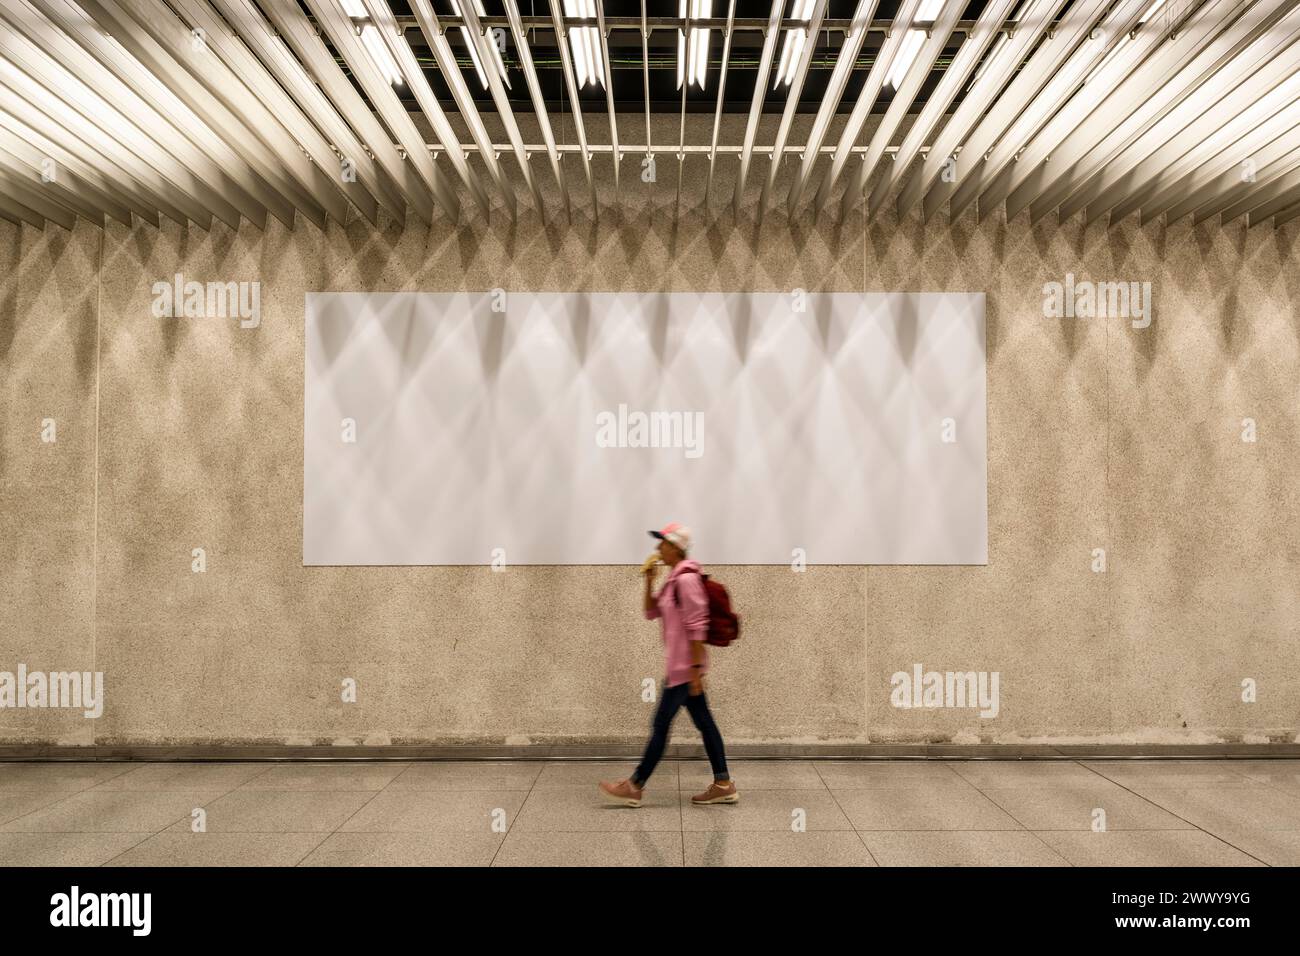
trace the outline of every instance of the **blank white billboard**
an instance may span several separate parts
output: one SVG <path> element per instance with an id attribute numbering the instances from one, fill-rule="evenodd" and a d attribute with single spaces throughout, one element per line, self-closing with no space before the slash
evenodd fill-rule
<path id="1" fill-rule="evenodd" d="M 304 564 L 313 565 L 638 564 L 652 548 L 645 531 L 678 520 L 694 530 L 696 558 L 718 564 L 956 564 L 987 564 L 985 317 L 983 294 L 625 293 L 316 293 L 306 300 Z"/>

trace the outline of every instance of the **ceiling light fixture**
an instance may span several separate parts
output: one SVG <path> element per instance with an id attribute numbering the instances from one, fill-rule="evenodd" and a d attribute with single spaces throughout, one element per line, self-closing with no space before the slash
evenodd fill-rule
<path id="1" fill-rule="evenodd" d="M 462 26 L 460 30 L 469 52 L 476 73 L 483 88 L 487 89 L 489 84 L 475 39 L 468 27 Z M 495 68 L 507 87 L 510 87 L 509 77 L 494 36 L 488 38 L 487 45 L 491 52 Z M 474 0 L 475 11 L 481 17 L 486 15 L 482 0 Z M 454 16 L 462 16 L 459 0 L 450 0 Z"/>
<path id="2" fill-rule="evenodd" d="M 594 26 L 581 26 L 568 28 L 569 41 L 574 63 L 578 88 L 589 85 L 604 86 L 604 77 L 599 30 Z M 595 0 L 564 0 L 564 13 L 566 17 L 590 19 L 596 17 Z"/>
<path id="3" fill-rule="evenodd" d="M 709 38 L 709 30 L 692 28 L 690 32 L 689 53 L 684 30 L 678 30 L 677 89 L 681 88 L 684 82 L 704 88 L 706 76 Z M 712 0 L 689 0 L 690 8 L 689 18 L 693 20 L 711 17 Z M 679 16 L 687 17 L 688 0 L 680 0 Z"/>
<path id="4" fill-rule="evenodd" d="M 925 31 L 920 29 L 909 29 L 898 52 L 891 63 L 883 85 L 895 90 L 903 80 L 923 45 L 926 35 Z M 923 0 L 917 12 L 914 22 L 924 22 L 929 23 L 935 20 L 943 8 L 943 0 Z"/>
<path id="5" fill-rule="evenodd" d="M 793 81 L 803 49 L 808 40 L 808 32 L 805 28 L 787 31 L 780 59 L 773 88 L 774 89 L 784 83 L 788 85 Z M 811 17 L 814 0 L 795 0 L 792 15 L 794 19 L 807 23 Z"/>
<path id="6" fill-rule="evenodd" d="M 372 23 L 367 23 L 361 27 L 359 36 L 375 64 L 390 84 L 400 87 L 404 83 L 402 74 L 398 65 L 379 35 L 377 27 Z M 360 0 L 341 0 L 344 11 L 351 19 L 366 19 L 368 16 Z"/>

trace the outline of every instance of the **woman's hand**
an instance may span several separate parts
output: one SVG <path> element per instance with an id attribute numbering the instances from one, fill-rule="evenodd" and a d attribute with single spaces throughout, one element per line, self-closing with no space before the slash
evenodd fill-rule
<path id="1" fill-rule="evenodd" d="M 690 692 L 690 696 L 701 696 L 704 692 L 704 678 L 701 676 L 697 676 L 689 682 Z"/>
<path id="2" fill-rule="evenodd" d="M 643 593 L 643 604 L 645 612 L 648 617 L 653 617 L 657 616 L 656 600 L 654 592 L 654 586 L 657 564 L 647 559 L 642 570 L 644 586 Z M 659 556 L 655 555 L 653 559 L 657 562 Z"/>

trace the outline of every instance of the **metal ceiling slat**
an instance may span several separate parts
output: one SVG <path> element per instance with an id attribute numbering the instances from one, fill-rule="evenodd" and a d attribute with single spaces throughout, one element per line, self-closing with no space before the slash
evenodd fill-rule
<path id="1" fill-rule="evenodd" d="M 363 0 L 366 10 L 404 78 L 406 86 L 412 93 L 434 132 L 439 144 L 458 175 L 485 214 L 490 213 L 490 201 L 477 175 L 469 165 L 467 156 L 456 133 L 428 83 L 422 69 L 409 45 L 403 37 L 385 0 Z"/>
<path id="2" fill-rule="evenodd" d="M 580 92 L 575 75 L 570 53 L 568 31 L 563 18 L 562 4 L 556 0 L 550 6 L 567 94 L 569 99 L 584 172 L 590 195 L 593 219 L 599 219 L 599 209 L 594 177 L 591 166 L 591 152 L 588 145 L 581 107 Z"/>
<path id="3" fill-rule="evenodd" d="M 929 139 L 952 103 L 969 80 L 970 75 L 977 67 L 980 59 L 1001 29 L 1017 0 L 992 0 L 981 14 L 974 29 L 967 35 L 933 93 L 908 131 L 891 164 L 877 182 L 871 193 L 868 205 L 868 215 L 873 217 L 893 189 L 907 173 L 925 141 Z M 842 219 L 860 199 L 860 192 L 846 191 L 841 208 Z"/>
<path id="4" fill-rule="evenodd" d="M 754 92 L 749 110 L 733 199 L 733 213 L 738 220 L 740 214 L 743 194 L 763 106 L 776 45 L 780 32 L 781 17 L 785 0 L 773 0 L 772 6 L 757 73 Z"/>
<path id="5" fill-rule="evenodd" d="M 516 0 L 504 0 L 505 9 L 510 22 L 510 29 L 515 41 L 518 56 L 553 173 L 560 190 L 568 220 L 572 222 L 572 210 L 571 199 L 553 134 L 545 101 L 533 62 L 526 35 L 523 29 Z"/>
<path id="6" fill-rule="evenodd" d="M 335 161 L 341 169 L 343 160 L 348 159 L 354 166 L 357 177 L 379 204 L 400 220 L 405 216 L 405 200 L 392 182 L 384 176 L 332 102 L 286 45 L 282 37 L 276 34 L 251 0 L 207 0 L 232 28 L 240 41 L 260 60 L 264 67 L 298 104 L 301 109 L 331 142 L 340 155 Z"/>
<path id="7" fill-rule="evenodd" d="M 1064 64 L 1054 72 L 1045 87 L 1032 98 L 984 158 L 966 157 L 979 160 L 970 173 L 958 176 L 956 188 L 949 199 L 950 219 L 959 217 L 969 205 L 996 182 L 1003 180 L 1002 174 L 1028 144 L 1069 100 L 1086 78 L 1137 25 L 1144 12 L 1149 8 L 1151 0 L 1122 0 L 1109 11 L 1106 18 L 1070 55 Z M 981 221 L 1003 196 L 996 200 L 990 195 L 979 203 L 977 212 Z"/>
<path id="8" fill-rule="evenodd" d="M 0 57 L 0 87 L 8 92 L 0 98 L 0 106 L 51 139 L 73 144 L 83 143 L 92 151 L 103 155 L 149 189 L 159 209 L 181 225 L 190 219 L 209 230 L 212 217 L 211 208 L 170 180 L 125 145 L 61 100 Z M 78 85 L 69 80 L 65 85 L 72 91 Z M 103 112 L 106 117 L 111 111 L 105 108 Z M 231 216 L 238 221 L 237 212 Z"/>
<path id="9" fill-rule="evenodd" d="M 1275 213 L 1272 217 L 1274 227 L 1278 228 L 1300 216 L 1300 192 L 1291 197 L 1297 200 L 1295 203 L 1286 209 Z M 1252 218 L 1248 225 L 1253 226 L 1257 224 Z"/>
<path id="10" fill-rule="evenodd" d="M 208 0 L 170 0 L 192 28 L 204 31 L 206 44 L 216 50 L 232 72 L 239 76 L 247 87 L 269 108 L 281 125 L 296 141 L 322 172 L 332 188 L 343 194 L 370 223 L 376 224 L 377 199 L 358 178 L 345 179 L 340 173 L 340 163 L 330 144 L 294 101 L 251 51 L 230 29 L 216 13 Z"/>
<path id="11" fill-rule="evenodd" d="M 901 191 L 896 202 L 897 215 L 901 219 L 937 181 L 948 163 L 954 161 L 963 142 L 1022 63 L 1032 48 L 1050 29 L 1061 0 L 1032 0 L 1018 21 L 1015 33 L 994 47 L 977 68 L 975 79 L 932 143 L 930 151 L 920 169 L 913 171 Z"/>
<path id="12" fill-rule="evenodd" d="M 1295 105 L 1293 93 L 1300 85 L 1300 77 L 1292 77 L 1285 88 L 1272 91 L 1256 101 L 1241 114 L 1206 115 L 1133 170 L 1126 180 L 1112 186 L 1086 207 L 1087 222 L 1094 222 L 1109 213 L 1112 224 L 1141 208 L 1141 222 L 1148 222 L 1158 211 L 1162 198 L 1172 193 L 1175 197 L 1196 187 L 1192 183 L 1179 190 L 1178 181 L 1187 178 L 1210 178 L 1214 172 L 1202 168 L 1230 147 L 1267 142 L 1294 126 L 1300 113 L 1289 107 Z M 1221 169 L 1222 161 L 1212 168 Z"/>
<path id="13" fill-rule="evenodd" d="M 108 216 L 128 226 L 132 226 L 131 209 L 115 197 L 78 176 L 71 168 L 61 167 L 57 162 L 6 128 L 0 125 L 0 152 L 6 157 L 5 162 L 18 173 L 39 176 L 48 173 L 48 186 L 66 196 L 65 203 L 76 204 L 78 212 L 90 219 Z"/>
<path id="14" fill-rule="evenodd" d="M 642 60 L 646 153 L 647 159 L 653 162 L 649 68 L 649 53 L 648 46 L 649 30 L 647 22 L 646 5 L 646 0 L 641 0 L 641 23 L 640 34 L 642 50 Z M 596 0 L 598 7 L 602 4 L 603 0 Z"/>
<path id="15" fill-rule="evenodd" d="M 800 53 L 799 61 L 790 85 L 776 135 L 770 165 L 762 184 L 757 212 L 757 220 L 762 223 L 769 201 L 770 193 L 778 175 L 784 158 L 784 149 L 798 106 L 798 100 L 804 85 L 816 46 L 816 39 L 826 12 L 827 0 L 816 0 L 807 28 L 807 38 Z"/>
<path id="16" fill-rule="evenodd" d="M 22 205 L 30 209 L 45 220 L 54 222 L 63 228 L 70 231 L 74 228 L 77 216 L 75 211 L 59 202 L 51 191 L 47 189 L 38 190 L 27 180 L 0 163 L 0 191 Z"/>
<path id="17" fill-rule="evenodd" d="M 614 164 L 614 181 L 615 193 L 618 194 L 619 176 L 622 154 L 619 147 L 619 143 L 613 85 L 613 78 L 608 43 L 608 34 L 603 9 L 603 0 L 595 0 L 597 19 L 598 38 L 601 48 L 602 67 L 604 74 L 604 83 L 610 126 L 612 153 Z M 557 3 L 561 0 L 548 0 L 548 2 Z"/>
<path id="18" fill-rule="evenodd" d="M 938 19 L 927 30 L 927 36 L 902 78 L 861 159 L 859 166 L 842 196 L 840 214 L 842 220 L 865 192 L 865 187 L 876 167 L 886 154 L 890 143 L 952 34 L 962 10 L 961 3 L 944 3 Z M 892 31 L 881 48 L 879 71 L 873 67 L 843 132 L 827 173 L 819 187 L 814 206 L 815 214 L 819 214 L 829 203 L 835 181 L 850 158 L 853 146 L 880 92 L 906 37 L 906 31 Z M 905 6 L 913 13 L 909 23 L 914 21 L 919 2 Z"/>
<path id="19" fill-rule="evenodd" d="M 677 153 L 678 171 L 674 202 L 674 223 L 679 219 L 682 183 L 684 175 L 685 143 L 685 132 L 687 93 L 689 88 L 691 71 L 685 63 L 680 63 L 678 68 L 682 71 L 682 82 L 680 87 L 679 144 Z M 691 53 L 691 0 L 683 0 L 687 11 L 679 45 L 679 56 L 689 61 Z"/>
<path id="20" fill-rule="evenodd" d="M 1038 47 L 962 143 L 956 156 L 954 176 L 951 182 L 942 179 L 932 182 L 923 199 L 924 216 L 928 221 L 955 192 L 958 184 L 972 177 L 988 153 L 1003 137 L 1018 119 L 1030 109 L 1034 100 L 1086 39 L 1113 0 L 1085 0 L 1067 8 L 1051 32 Z M 959 213 L 953 209 L 950 219 Z M 988 81 L 987 74 L 978 82 Z"/>
<path id="21" fill-rule="evenodd" d="M 15 215 L 5 204 L 4 197 L 0 196 L 0 218 L 12 224 L 20 229 L 24 223 L 23 219 Z"/>
<path id="22" fill-rule="evenodd" d="M 493 143 L 462 74 L 454 53 L 447 40 L 439 19 L 428 0 L 410 0 L 410 5 L 422 35 L 432 51 L 441 75 L 451 91 L 453 99 L 478 149 L 478 154 L 501 193 L 512 220 L 517 216 L 517 199 L 512 185 L 501 170 Z"/>
<path id="23" fill-rule="evenodd" d="M 124 57 L 120 48 L 113 47 L 83 12 L 59 0 L 17 0 L 23 5 L 10 7 L 0 15 L 15 25 L 34 45 L 87 86 L 142 132 L 131 141 L 138 145 L 145 138 L 153 143 L 139 146 L 142 155 L 175 182 L 179 178 L 178 167 L 202 182 L 208 191 L 196 197 L 232 228 L 238 228 L 240 216 L 264 228 L 267 207 L 263 201 L 276 202 L 265 186 L 259 186 L 254 173 L 190 111 L 177 101 L 163 102 L 165 90 L 138 63 L 130 62 L 115 69 L 107 64 L 120 64 Z M 163 131 L 163 136 L 149 136 L 146 130 Z M 214 156 L 226 161 L 218 164 Z"/>
<path id="24" fill-rule="evenodd" d="M 276 193 L 293 208 L 322 229 L 328 212 L 342 219 L 348 203 L 324 174 L 308 160 L 299 147 L 286 135 L 275 118 L 227 67 L 201 44 L 196 50 L 192 34 L 160 0 L 76 0 L 76 4 L 92 16 L 98 25 L 160 79 Z M 293 215 L 275 205 L 267 205 L 267 210 L 292 229 Z"/>
<path id="25" fill-rule="evenodd" d="M 724 102 L 727 78 L 727 71 L 730 57 L 736 0 L 729 0 L 726 26 L 723 33 L 723 48 L 719 73 L 719 87 L 716 102 L 709 157 L 709 162 L 704 195 L 704 205 L 707 213 L 715 169 L 719 135 L 724 107 Z"/>
<path id="26" fill-rule="evenodd" d="M 53 140 L 5 109 L 20 102 L 8 89 L 0 86 L 0 138 L 14 151 L 21 147 L 53 161 L 58 168 L 70 170 L 83 181 L 88 182 L 134 214 L 157 228 L 160 224 L 158 200 L 124 170 L 117 167 L 109 160 L 96 154 L 83 143 L 74 143 L 84 155 L 77 155 L 64 144 L 72 139 L 66 136 L 61 142 Z M 82 156 L 89 156 L 98 160 L 97 165 L 93 166 Z"/>
<path id="27" fill-rule="evenodd" d="M 433 201 L 426 186 L 412 165 L 403 160 L 389 133 L 375 116 L 330 54 L 314 27 L 296 3 L 266 3 L 260 7 L 283 40 L 295 54 L 361 141 L 363 153 L 368 148 L 380 170 L 387 176 L 396 202 L 400 198 L 400 218 L 404 223 L 408 206 L 426 224 L 432 221 Z"/>
<path id="28" fill-rule="evenodd" d="M 1226 182 L 1243 182 L 1243 164 L 1248 160 L 1257 168 L 1290 151 L 1296 143 L 1296 124 L 1300 124 L 1300 103 L 1296 103 L 1237 142 L 1230 144 L 1209 160 L 1178 180 L 1155 191 L 1141 203 L 1141 223 L 1145 224 L 1164 214 L 1168 224 L 1208 203 L 1211 198 L 1219 193 Z M 1294 111 L 1292 125 L 1287 125 L 1289 111 Z"/>
<path id="29" fill-rule="evenodd" d="M 868 33 L 867 28 L 878 5 L 877 0 L 858 0 L 849 34 L 845 38 L 833 69 L 826 93 L 820 103 L 805 145 L 799 168 L 796 172 L 787 199 L 788 214 L 794 215 L 815 166 L 822 144 L 854 69 L 858 55 Z M 920 0 L 906 0 L 896 19 L 911 23 L 912 15 L 908 10 L 915 7 Z M 879 69 L 878 62 L 872 69 Z"/>
<path id="30" fill-rule="evenodd" d="M 1210 0 L 1122 81 L 1102 103 L 1092 102 L 1090 114 L 1052 157 L 1050 168 L 1055 174 L 1046 188 L 1021 187 L 1008 197 L 1008 219 L 1030 204 L 1032 222 L 1056 210 L 1074 191 L 1087 183 L 1097 170 L 1158 121 L 1211 74 L 1262 31 L 1281 5 L 1293 0 L 1264 0 L 1250 8 L 1243 17 L 1241 3 Z M 1255 14 L 1268 9 L 1269 16 L 1261 18 Z"/>
<path id="31" fill-rule="evenodd" d="M 577 153 L 597 217 L 596 155 L 611 154 L 617 188 L 621 160 L 610 51 L 643 77 L 640 93 L 648 159 L 673 148 L 652 122 L 678 113 L 677 180 L 673 216 L 680 214 L 687 156 L 707 157 L 706 216 L 719 154 L 740 159 L 731 206 L 739 219 L 750 167 L 759 154 L 767 156 L 755 218 L 762 223 L 785 159 L 797 156 L 785 202 L 791 218 L 811 194 L 815 215 L 828 206 L 842 178 L 841 217 L 867 196 L 869 217 L 895 197 L 898 216 L 919 205 L 928 219 L 947 204 L 950 220 L 978 201 L 980 218 L 1002 203 L 1009 218 L 1028 208 L 1035 223 L 1046 215 L 1154 219 L 1284 224 L 1300 213 L 1300 0 L 1033 0 L 988 0 L 975 20 L 960 20 L 966 3 L 900 0 L 890 21 L 874 21 L 878 0 L 840 0 L 835 20 L 828 0 L 800 0 L 787 18 L 783 0 L 748 18 L 729 0 L 725 18 L 689 0 L 678 17 L 655 15 L 643 0 L 637 16 L 605 17 L 605 3 L 524 12 L 518 0 L 504 0 L 494 16 L 466 0 L 440 21 L 430 0 L 409 0 L 411 15 L 395 16 L 388 0 L 120 0 L 0 0 L 0 218 L 26 225 L 151 221 L 264 223 L 268 212 L 290 225 L 300 213 L 322 226 L 355 208 L 374 224 L 379 207 L 431 223 L 434 205 L 458 218 L 460 184 L 490 214 L 492 182 L 516 215 L 516 193 L 500 164 L 502 151 L 513 153 L 543 221 L 557 199 L 574 222 L 564 154 Z M 493 30 L 508 32 L 538 126 L 534 137 L 500 67 L 484 71 L 483 107 L 443 30 L 461 30 L 480 63 L 495 64 Z M 691 104 L 689 75 L 702 64 L 691 33 L 708 29 L 724 34 L 716 102 Z M 653 30 L 672 32 L 685 74 L 675 109 L 652 98 L 672 65 L 650 42 Z M 603 82 L 611 142 L 592 144 L 582 111 L 583 82 Z M 466 127 L 453 117 L 405 36 L 422 33 Z M 692 104 L 714 113 L 707 145 L 686 145 L 686 113 Z M 726 100 L 742 51 L 756 86 L 743 105 Z M 530 159 L 544 151 L 556 181 L 543 187 Z M 773 113 L 774 143 L 757 145 L 765 108 Z M 779 93 L 768 99 L 778 46 L 784 39 Z M 877 34 L 869 67 L 858 67 L 868 32 Z M 746 117 L 730 137 L 724 136 L 724 112 Z M 833 32 L 844 38 L 835 51 L 816 40 Z M 797 122 L 807 119 L 805 142 L 790 142 Z M 562 122 L 565 97 L 572 103 L 573 132 Z"/>
<path id="32" fill-rule="evenodd" d="M 0 129 L 0 166 L 21 181 L 36 184 L 53 194 L 54 200 L 91 222 L 102 223 L 111 208 L 115 219 L 131 226 L 130 213 L 117 202 L 88 187 L 67 170 L 51 170 L 55 174 L 45 179 L 41 173 L 42 157 L 24 154 L 25 144 L 13 142 L 14 138 L 6 131 Z"/>
<path id="33" fill-rule="evenodd" d="M 1184 97 L 1110 158 L 1107 164 L 1059 205 L 1063 219 L 1088 206 L 1090 222 L 1120 199 L 1123 186 L 1136 188 L 1176 158 L 1184 158 L 1227 120 L 1226 110 L 1214 107 L 1229 104 L 1247 108 L 1258 99 L 1270 96 L 1270 91 L 1300 67 L 1300 58 L 1290 65 L 1278 55 L 1300 37 L 1300 7 L 1265 33 L 1259 40 L 1227 61 L 1213 75 L 1200 78 Z M 1216 52 L 1213 46 L 1202 52 L 1206 59 Z M 1225 42 L 1231 37 L 1226 32 L 1218 40 Z M 1182 76 L 1171 78 L 1171 82 L 1181 82 Z M 1187 69 L 1196 70 L 1195 61 Z"/>
<path id="34" fill-rule="evenodd" d="M 496 70 L 485 67 L 484 72 L 487 78 L 489 92 L 497 109 L 497 115 L 505 130 L 525 182 L 532 194 L 539 217 L 545 222 L 547 217 L 545 202 L 537 177 L 533 175 L 530 165 L 530 158 L 510 102 L 508 93 L 500 75 Z M 480 61 L 486 64 L 492 63 L 487 39 L 471 3 L 461 4 L 462 14 L 469 28 L 469 35 L 479 53 Z"/>
<path id="35" fill-rule="evenodd" d="M 24 37 L 12 31 L 0 31 L 0 64 L 3 70 L 2 82 L 41 112 L 51 115 L 77 137 L 89 141 L 101 151 L 114 151 L 116 159 L 139 176 L 155 175 L 155 189 L 171 188 L 174 204 L 201 223 L 209 209 L 237 228 L 240 216 L 239 210 L 227 203 L 191 171 L 168 154 L 122 113 L 109 104 L 85 83 L 52 59 Z"/>
<path id="36" fill-rule="evenodd" d="M 1198 225 L 1215 216 L 1220 216 L 1220 225 L 1226 224 L 1238 215 L 1243 215 L 1260 202 L 1259 196 L 1285 175 L 1300 167 L 1300 135 L 1293 135 L 1281 143 L 1283 151 L 1257 168 L 1253 182 L 1236 171 L 1228 173 L 1209 188 L 1208 198 L 1201 199 L 1194 208 L 1193 223 Z M 1194 202 L 1198 197 L 1189 197 L 1188 202 Z"/>
<path id="37" fill-rule="evenodd" d="M 1027 143 L 1019 147 L 1013 161 L 1006 166 L 1004 173 L 992 178 L 979 198 L 980 216 L 984 216 L 1018 189 L 1025 190 L 1025 206 L 1049 180 L 1059 174 L 1055 160 L 1060 151 L 1070 148 L 1068 141 L 1078 128 L 1093 112 L 1166 37 L 1168 31 L 1158 23 L 1149 21 L 1128 32 L 1111 37 L 1109 48 L 1093 72 L 1086 75 L 1084 80 Z M 1008 205 L 1007 219 L 1015 218 Z M 1078 146 L 1084 145 L 1080 138 Z"/>
<path id="38" fill-rule="evenodd" d="M 1222 212 L 1220 220 L 1222 226 L 1242 215 L 1247 215 L 1264 203 L 1258 200 L 1271 201 L 1263 193 L 1250 195 L 1249 199 L 1240 201 Z M 1290 164 L 1288 169 L 1280 173 L 1273 185 L 1292 189 L 1300 187 L 1300 154 L 1298 154 Z"/>
<path id="39" fill-rule="evenodd" d="M 1222 216 L 1222 222 L 1226 224 L 1243 215 L 1247 216 L 1252 226 L 1269 218 L 1274 214 L 1287 208 L 1300 197 L 1300 168 L 1292 168 L 1265 187 L 1252 193 L 1225 211 Z"/>
<path id="40" fill-rule="evenodd" d="M 337 0 L 306 0 L 307 5 L 334 47 L 349 66 L 353 77 L 364 91 L 372 106 L 405 152 L 406 162 L 417 174 L 424 187 L 453 221 L 459 217 L 459 203 L 455 193 L 444 181 L 422 137 L 388 81 L 378 70 L 354 28 L 350 19 L 337 4 Z M 417 215 L 427 210 L 422 203 L 417 209 Z"/>
<path id="41" fill-rule="evenodd" d="M 44 230 L 45 220 L 37 212 L 22 204 L 6 192 L 0 191 L 0 216 L 20 228 L 24 224 L 30 225 L 38 230 Z"/>
<path id="42" fill-rule="evenodd" d="M 162 51 L 161 57 L 145 42 L 141 46 L 156 61 L 151 69 L 164 71 L 182 99 L 194 99 L 191 108 L 243 158 L 269 186 L 291 201 L 299 212 L 323 230 L 327 214 L 340 222 L 346 221 L 349 202 L 331 162 L 328 172 L 310 159 L 307 151 L 282 124 L 281 117 L 249 86 L 242 74 L 215 55 L 205 39 L 198 43 L 194 33 L 163 0 L 87 0 L 112 18 L 115 28 L 108 31 L 124 43 L 118 29 L 128 32 L 136 44 L 150 37 Z"/>
<path id="43" fill-rule="evenodd" d="M 1300 120 L 1300 103 L 1296 100 L 1300 89 L 1300 75 L 1293 75 L 1282 85 L 1255 99 L 1238 113 L 1215 110 L 1188 127 L 1148 159 L 1134 168 L 1125 181 L 1112 187 L 1087 206 L 1087 221 L 1092 222 L 1109 212 L 1113 223 L 1141 208 L 1148 222 L 1147 209 L 1185 177 L 1192 176 L 1233 145 L 1251 142 L 1262 136 L 1272 138 L 1295 126 Z M 1250 95 L 1242 93 L 1242 100 Z"/>

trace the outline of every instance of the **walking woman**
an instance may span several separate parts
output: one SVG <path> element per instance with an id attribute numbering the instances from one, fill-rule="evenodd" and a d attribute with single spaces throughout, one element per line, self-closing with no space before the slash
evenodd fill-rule
<path id="1" fill-rule="evenodd" d="M 674 522 L 660 530 L 649 533 L 659 540 L 657 552 L 644 566 L 644 612 L 647 619 L 661 619 L 666 661 L 666 673 L 650 737 L 640 764 L 629 778 L 616 782 L 600 782 L 600 790 L 614 801 L 629 807 L 640 807 L 644 786 L 661 758 L 668 741 L 671 724 L 678 711 L 684 704 L 701 734 L 715 780 L 706 791 L 691 798 L 693 804 L 737 803 L 739 794 L 727 770 L 723 739 L 708 708 L 703 680 L 708 668 L 707 637 L 709 618 L 709 605 L 698 563 L 686 557 L 690 547 L 690 530 Z M 661 561 L 670 571 L 657 596 L 654 592 L 654 579 Z"/>

